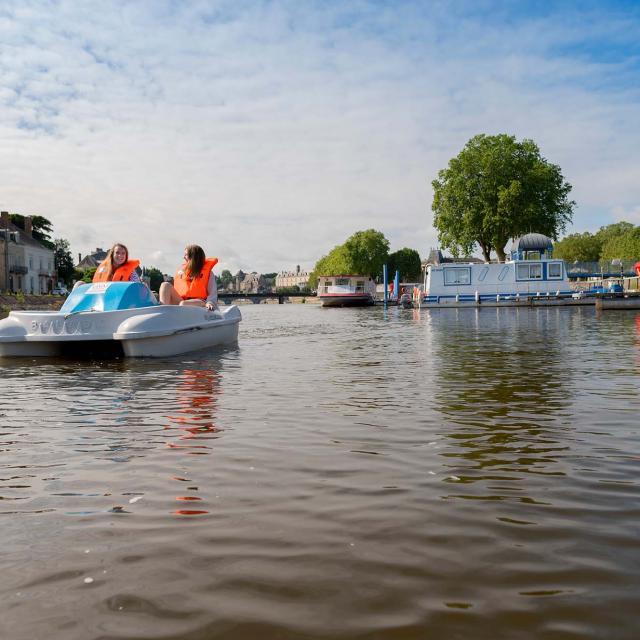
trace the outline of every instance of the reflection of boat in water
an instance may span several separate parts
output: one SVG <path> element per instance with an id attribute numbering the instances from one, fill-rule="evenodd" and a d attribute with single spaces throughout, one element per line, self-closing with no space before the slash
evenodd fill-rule
<path id="1" fill-rule="evenodd" d="M 317 297 L 323 307 L 369 306 L 375 304 L 376 287 L 375 282 L 370 278 L 358 275 L 341 275 L 337 276 L 320 276 L 318 282 L 318 290 Z"/>
<path id="2" fill-rule="evenodd" d="M 514 241 L 510 260 L 504 263 L 445 263 L 428 265 L 425 271 L 423 291 L 419 298 L 419 306 L 430 308 L 453 307 L 508 306 L 594 305 L 595 297 L 589 293 L 578 294 L 571 288 L 564 260 L 552 258 L 552 240 L 540 234 L 528 234 Z"/>
<path id="3" fill-rule="evenodd" d="M 222 310 L 208 311 L 204 307 L 159 305 L 145 284 L 132 282 L 108 282 L 79 286 L 68 297 L 60 311 L 13 311 L 0 324 L 0 356 L 45 356 L 68 355 L 80 356 L 92 353 L 138 357 L 147 356 L 158 357 L 169 356 L 236 341 L 241 315 L 237 307 L 231 306 Z"/>

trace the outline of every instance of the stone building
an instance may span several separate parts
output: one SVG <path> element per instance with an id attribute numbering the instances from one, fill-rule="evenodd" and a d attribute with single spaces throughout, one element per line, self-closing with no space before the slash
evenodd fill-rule
<path id="1" fill-rule="evenodd" d="M 288 272 L 284 271 L 279 273 L 276 277 L 275 282 L 276 289 L 283 288 L 290 288 L 296 286 L 302 288 L 308 285 L 309 273 L 301 270 L 298 264 L 295 272 Z"/>
<path id="2" fill-rule="evenodd" d="M 253 271 L 252 273 L 246 274 L 241 282 L 240 281 L 238 292 L 249 294 L 252 293 L 262 293 L 267 292 L 268 287 L 264 276 Z"/>
<path id="3" fill-rule="evenodd" d="M 32 237 L 32 220 L 30 216 L 25 217 L 25 230 L 11 223 L 9 212 L 3 211 L 0 215 L 0 288 L 7 291 L 35 294 L 49 293 L 56 284 L 56 274 L 54 266 L 54 251 L 48 248 Z"/>

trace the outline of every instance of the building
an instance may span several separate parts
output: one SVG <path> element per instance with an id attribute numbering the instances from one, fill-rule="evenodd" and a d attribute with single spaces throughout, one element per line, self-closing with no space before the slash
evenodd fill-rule
<path id="1" fill-rule="evenodd" d="M 78 254 L 78 263 L 76 266 L 77 269 L 82 270 L 87 270 L 93 268 L 97 268 L 101 263 L 107 256 L 107 252 L 101 248 L 97 248 L 94 252 L 87 255 L 83 258 L 81 254 Z"/>
<path id="2" fill-rule="evenodd" d="M 32 294 L 50 293 L 56 283 L 56 274 L 54 264 L 54 251 L 48 248 L 32 237 L 32 220 L 30 216 L 25 217 L 25 230 L 11 223 L 9 212 L 3 211 L 0 215 L 0 288 L 8 291 Z"/>
<path id="3" fill-rule="evenodd" d="M 264 276 L 255 272 L 246 274 L 240 283 L 238 291 L 245 294 L 256 293 L 266 293 L 268 288 Z"/>
<path id="4" fill-rule="evenodd" d="M 307 286 L 309 278 L 309 273 L 301 270 L 298 264 L 295 272 L 287 272 L 283 271 L 276 276 L 275 283 L 276 289 L 297 287 L 302 288 Z"/>

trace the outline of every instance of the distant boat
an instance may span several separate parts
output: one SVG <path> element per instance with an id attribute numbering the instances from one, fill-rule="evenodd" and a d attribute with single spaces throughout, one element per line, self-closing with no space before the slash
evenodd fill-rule
<path id="1" fill-rule="evenodd" d="M 317 296 L 323 307 L 369 306 L 375 304 L 376 285 L 374 281 L 369 277 L 358 275 L 337 275 L 335 276 L 320 276 L 318 282 Z"/>

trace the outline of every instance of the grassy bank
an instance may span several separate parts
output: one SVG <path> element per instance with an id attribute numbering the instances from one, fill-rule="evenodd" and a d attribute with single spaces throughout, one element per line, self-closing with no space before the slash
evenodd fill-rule
<path id="1" fill-rule="evenodd" d="M 64 296 L 42 295 L 31 295 L 18 293 L 14 295 L 10 294 L 0 294 L 0 313 L 3 315 L 13 310 L 59 310 L 65 300 Z"/>

